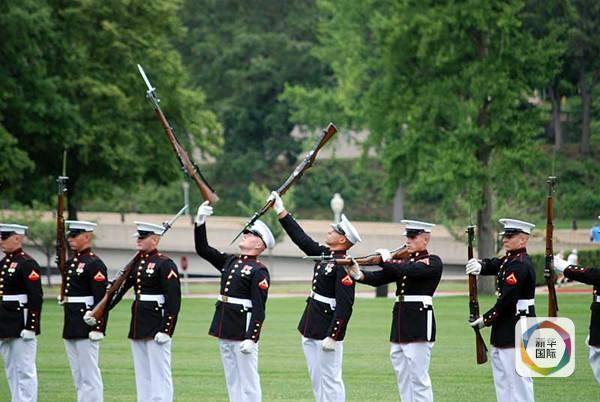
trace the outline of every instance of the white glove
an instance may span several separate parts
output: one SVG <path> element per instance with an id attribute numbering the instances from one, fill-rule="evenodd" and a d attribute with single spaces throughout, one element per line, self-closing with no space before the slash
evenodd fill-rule
<path id="1" fill-rule="evenodd" d="M 20 334 L 20 337 L 25 340 L 31 340 L 35 339 L 36 335 L 34 331 L 23 329 Z"/>
<path id="2" fill-rule="evenodd" d="M 104 334 L 102 332 L 98 331 L 90 331 L 88 335 L 89 339 L 96 342 L 101 340 L 104 338 Z"/>
<path id="3" fill-rule="evenodd" d="M 555 256 L 554 258 L 553 256 L 553 265 L 555 270 L 561 273 L 568 267 L 571 265 L 565 260 Z"/>
<path id="4" fill-rule="evenodd" d="M 467 262 L 466 267 L 466 274 L 479 275 L 481 271 L 482 267 L 482 266 L 478 259 L 472 258 Z"/>
<path id="5" fill-rule="evenodd" d="M 388 261 L 392 258 L 391 253 L 388 249 L 382 248 L 378 249 L 376 249 L 375 252 L 381 255 L 383 263 L 384 262 Z"/>
<path id="6" fill-rule="evenodd" d="M 330 337 L 327 337 L 321 341 L 321 346 L 323 351 L 330 352 L 335 350 L 335 348 L 337 341 Z"/>
<path id="7" fill-rule="evenodd" d="M 274 201 L 273 206 L 274 211 L 278 214 L 279 214 L 284 211 L 285 211 L 285 208 L 282 200 L 280 196 L 276 191 L 272 191 L 270 195 L 267 200 L 269 203 L 272 199 Z"/>
<path id="8" fill-rule="evenodd" d="M 92 312 L 93 311 L 86 311 L 83 317 L 83 320 L 87 325 L 92 326 L 96 326 L 97 324 L 97 320 L 93 317 Z"/>
<path id="9" fill-rule="evenodd" d="M 484 327 L 484 321 L 483 316 L 480 317 L 473 322 L 469 322 L 469 325 L 474 328 L 480 329 Z"/>
<path id="10" fill-rule="evenodd" d="M 257 348 L 257 344 L 253 341 L 249 339 L 245 339 L 247 340 L 242 341 L 240 345 L 240 351 L 245 354 L 250 354 L 254 352 Z"/>
<path id="11" fill-rule="evenodd" d="M 157 343 L 162 344 L 167 343 L 171 338 L 170 336 L 163 332 L 157 332 L 154 338 L 154 339 Z"/>
<path id="12" fill-rule="evenodd" d="M 198 208 L 198 209 L 195 221 L 196 225 L 199 226 L 205 223 L 206 217 L 212 215 L 213 213 L 213 207 L 209 205 L 209 201 L 204 201 Z"/>
<path id="13" fill-rule="evenodd" d="M 345 271 L 355 280 L 361 280 L 364 278 L 364 274 L 362 273 L 358 264 L 353 259 L 353 265 L 344 267 Z"/>
<path id="14" fill-rule="evenodd" d="M 64 300 L 62 300 L 60 295 L 57 295 L 57 301 L 59 305 L 64 305 Z"/>

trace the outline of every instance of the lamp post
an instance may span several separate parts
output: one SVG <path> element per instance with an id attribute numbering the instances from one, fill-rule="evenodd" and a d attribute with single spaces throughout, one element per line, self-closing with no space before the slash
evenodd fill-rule
<path id="1" fill-rule="evenodd" d="M 341 214 L 343 210 L 344 206 L 344 201 L 340 194 L 336 192 L 330 202 L 330 206 L 334 214 L 334 221 L 335 223 L 339 223 L 341 219 Z"/>

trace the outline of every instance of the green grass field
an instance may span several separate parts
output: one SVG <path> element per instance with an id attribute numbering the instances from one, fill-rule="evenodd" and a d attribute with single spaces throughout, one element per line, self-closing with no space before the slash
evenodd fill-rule
<path id="1" fill-rule="evenodd" d="M 438 327 L 438 338 L 433 351 L 430 373 L 436 401 L 495 401 L 490 364 L 476 366 L 474 354 L 474 335 L 467 323 L 467 297 L 441 297 L 434 300 Z M 348 401 L 394 401 L 399 399 L 394 376 L 388 356 L 392 299 L 357 299 L 354 312 L 345 343 L 344 376 Z M 227 394 L 216 339 L 206 335 L 214 307 L 214 301 L 205 299 L 184 299 L 174 340 L 172 363 L 176 401 L 227 401 Z M 264 401 L 312 401 L 312 393 L 296 326 L 304 305 L 304 298 L 273 298 L 268 302 L 267 317 L 261 341 L 259 365 Z M 583 402 L 600 400 L 600 386 L 593 378 L 587 359 L 587 349 L 584 344 L 588 326 L 590 295 L 559 295 L 560 313 L 574 321 L 576 328 L 576 369 L 574 375 L 568 378 L 534 379 L 537 401 L 574 401 Z M 63 402 L 76 400 L 68 364 L 61 337 L 62 311 L 53 300 L 46 300 L 43 311 L 42 330 L 38 346 L 39 400 Z M 134 375 L 129 342 L 127 338 L 130 300 L 124 300 L 111 314 L 107 336 L 101 345 L 101 365 L 104 381 L 106 401 L 135 401 Z M 9 401 L 7 382 L 3 376 L 0 380 L 0 401 Z M 494 302 L 490 296 L 481 299 L 482 310 L 486 310 Z M 538 312 L 545 312 L 545 295 L 538 298 Z M 484 337 L 489 339 L 489 329 L 484 329 Z"/>

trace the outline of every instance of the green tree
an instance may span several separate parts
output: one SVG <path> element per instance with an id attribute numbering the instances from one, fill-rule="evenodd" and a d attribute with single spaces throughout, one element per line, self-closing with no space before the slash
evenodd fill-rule
<path id="1" fill-rule="evenodd" d="M 55 1 L 41 5 L 46 30 L 40 34 L 42 53 L 37 60 L 42 64 L 43 93 L 27 87 L 23 91 L 23 104 L 16 103 L 6 104 L 11 113 L 11 124 L 4 125 L 10 133 L 18 139 L 19 146 L 36 165 L 26 184 L 19 187 L 16 199 L 27 204 L 34 198 L 48 203 L 54 187 L 54 177 L 59 174 L 63 149 L 68 148 L 68 166 L 69 218 L 75 218 L 77 210 L 86 199 L 112 194 L 115 185 L 131 190 L 146 182 L 164 184 L 181 177 L 179 167 L 149 104 L 144 100 L 145 86 L 136 68 L 136 63 L 143 64 L 157 88 L 163 102 L 163 109 L 187 145 L 198 147 L 209 154 L 215 154 L 221 145 L 220 127 L 214 114 L 205 109 L 203 93 L 190 83 L 187 72 L 173 43 L 186 33 L 177 13 L 181 4 L 178 0 L 154 2 L 111 0 L 102 2 L 86 1 Z M 37 83 L 34 71 L 25 68 L 9 72 L 8 77 L 18 82 L 22 76 Z M 8 88 L 0 86 L 0 93 Z"/>
<path id="2" fill-rule="evenodd" d="M 461 216 L 465 225 L 471 209 L 477 214 L 479 256 L 494 255 L 494 199 L 502 203 L 514 196 L 516 187 L 531 186 L 523 172 L 534 167 L 539 154 L 536 147 L 543 133 L 541 127 L 544 112 L 529 102 L 529 97 L 546 83 L 558 68 L 557 58 L 563 50 L 554 37 L 536 38 L 524 25 L 523 11 L 524 1 L 487 2 L 391 1 L 324 1 L 319 2 L 324 21 L 320 28 L 320 46 L 316 52 L 322 60 L 330 60 L 335 80 L 334 92 L 327 89 L 328 99 L 337 104 L 351 124 L 370 129 L 369 145 L 377 147 L 388 172 L 388 195 L 393 194 L 399 184 L 405 185 L 413 198 L 422 203 L 440 203 L 439 218 Z M 310 117 L 311 102 L 320 91 L 313 88 L 291 88 L 285 98 L 299 108 L 296 117 Z M 516 201 L 513 209 L 524 210 Z"/>
<path id="3" fill-rule="evenodd" d="M 569 45 L 565 60 L 571 72 L 570 76 L 576 78 L 576 84 L 581 100 L 581 130 L 579 148 L 580 156 L 591 156 L 592 120 L 593 93 L 600 80 L 600 27 L 598 23 L 600 19 L 600 3 L 593 0 L 570 0 L 574 10 L 572 22 L 569 31 Z"/>
<path id="4" fill-rule="evenodd" d="M 19 194 L 27 200 L 38 198 L 39 191 L 37 187 L 30 185 L 38 177 L 39 171 L 33 171 L 38 162 L 30 150 L 31 141 L 44 142 L 46 146 L 64 141 L 63 127 L 68 127 L 73 110 L 66 99 L 58 93 L 60 80 L 55 69 L 60 51 L 59 41 L 55 29 L 51 8 L 47 3 L 33 0 L 9 0 L 0 3 L 0 54 L 3 61 L 0 65 L 0 148 L 4 152 L 0 161 L 0 185 L 3 196 L 12 199 Z"/>
<path id="5" fill-rule="evenodd" d="M 287 84 L 320 85 L 327 76 L 325 64 L 312 55 L 311 50 L 316 43 L 316 24 L 320 16 L 313 0 L 294 1 L 262 0 L 249 2 L 241 0 L 187 0 L 181 13 L 189 32 L 181 41 L 180 48 L 193 73 L 194 82 L 206 91 L 208 105 L 215 110 L 224 126 L 224 152 L 217 162 L 216 176 L 223 202 L 220 208 L 230 213 L 241 212 L 236 203 L 240 198 L 248 202 L 247 183 L 254 181 L 261 183 L 274 183 L 281 180 L 277 172 L 271 171 L 278 157 L 283 156 L 288 166 L 295 163 L 300 148 L 290 135 L 293 125 L 289 120 L 289 106 L 278 98 Z M 320 124 L 325 125 L 329 120 L 323 120 Z"/>

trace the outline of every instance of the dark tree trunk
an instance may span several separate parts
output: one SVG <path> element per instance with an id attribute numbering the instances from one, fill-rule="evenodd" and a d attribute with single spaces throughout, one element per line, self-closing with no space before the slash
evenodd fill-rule
<path id="1" fill-rule="evenodd" d="M 70 220 L 77 220 L 77 214 L 78 210 L 76 202 L 77 196 L 77 191 L 78 170 L 79 168 L 77 155 L 75 150 L 69 149 L 67 153 L 67 175 L 69 178 L 67 182 L 67 190 L 66 195 L 68 218 Z"/>
<path id="2" fill-rule="evenodd" d="M 580 156 L 589 156 L 591 152 L 590 142 L 591 138 L 591 115 L 592 93 L 592 89 L 587 80 L 586 77 L 585 71 L 580 71 L 579 86 L 581 97 L 582 110 L 581 123 L 581 137 L 579 149 Z"/>
<path id="3" fill-rule="evenodd" d="M 560 150 L 563 142 L 562 128 L 561 117 L 562 112 L 561 107 L 561 102 L 560 95 L 556 89 L 552 86 L 548 88 L 548 93 L 550 98 L 552 110 L 551 112 L 552 116 L 551 126 L 553 134 L 554 144 L 556 151 Z"/>
<path id="4" fill-rule="evenodd" d="M 46 254 L 46 261 L 47 259 L 46 268 L 47 284 L 50 288 L 52 286 L 51 279 L 51 256 L 49 252 L 47 253 Z"/>
<path id="5" fill-rule="evenodd" d="M 483 186 L 483 194 L 484 202 L 483 207 L 477 212 L 477 220 L 478 254 L 479 258 L 489 258 L 495 256 L 495 243 L 494 238 L 495 230 L 492 222 L 493 202 L 493 196 L 490 182 L 486 181 Z M 478 280 L 478 291 L 484 294 L 493 294 L 495 290 L 495 277 L 491 276 L 481 276 Z"/>

